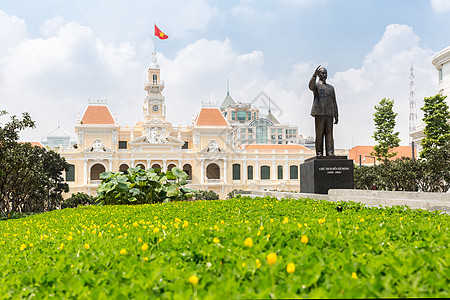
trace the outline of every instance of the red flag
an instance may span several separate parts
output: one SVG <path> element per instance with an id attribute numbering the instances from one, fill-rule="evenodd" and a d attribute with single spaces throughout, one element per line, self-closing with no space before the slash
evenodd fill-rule
<path id="1" fill-rule="evenodd" d="M 159 37 L 159 39 L 167 39 L 168 37 L 168 35 L 164 34 L 155 24 L 155 36 Z"/>

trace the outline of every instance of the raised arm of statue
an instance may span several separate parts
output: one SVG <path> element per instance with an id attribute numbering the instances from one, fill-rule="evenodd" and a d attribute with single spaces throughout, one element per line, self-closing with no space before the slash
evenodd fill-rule
<path id="1" fill-rule="evenodd" d="M 316 69 L 309 82 L 309 89 L 314 92 L 316 91 L 316 78 L 318 74 L 318 71 L 321 66 L 319 65 Z"/>

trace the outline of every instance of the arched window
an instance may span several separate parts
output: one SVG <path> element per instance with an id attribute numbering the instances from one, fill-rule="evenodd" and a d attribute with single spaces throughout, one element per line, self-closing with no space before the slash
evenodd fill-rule
<path id="1" fill-rule="evenodd" d="M 90 178 L 92 180 L 100 180 L 100 177 L 99 177 L 101 173 L 105 172 L 105 167 L 101 164 L 97 164 L 99 163 L 95 164 L 91 167 Z"/>
<path id="2" fill-rule="evenodd" d="M 241 178 L 241 173 L 240 175 L 241 169 L 241 165 L 239 164 L 233 164 L 232 166 L 233 180 L 240 180 Z"/>
<path id="3" fill-rule="evenodd" d="M 172 163 L 168 165 L 167 170 L 170 171 L 171 171 L 173 167 L 176 167 L 176 165 Z"/>
<path id="4" fill-rule="evenodd" d="M 277 168 L 277 176 L 278 174 L 277 178 L 280 180 L 284 179 L 283 178 L 283 166 L 279 165 Z"/>
<path id="5" fill-rule="evenodd" d="M 162 169 L 161 165 L 157 163 L 156 163 L 154 164 L 153 164 L 151 168 L 157 171 L 157 173 L 159 173 Z M 158 171 L 159 169 L 159 172 Z"/>
<path id="6" fill-rule="evenodd" d="M 208 165 L 206 169 L 206 175 L 207 179 L 220 179 L 220 169 L 218 165 L 214 163 L 212 163 Z"/>
<path id="7" fill-rule="evenodd" d="M 155 74 L 153 74 L 153 85 L 157 85 L 157 81 L 158 83 L 157 79 L 157 75 Z"/>
<path id="8" fill-rule="evenodd" d="M 75 166 L 71 164 L 69 164 L 69 167 L 67 171 L 66 172 L 66 181 L 75 181 Z"/>
<path id="9" fill-rule="evenodd" d="M 128 172 L 129 166 L 126 164 L 121 164 L 119 168 L 119 171 L 123 172 L 124 174 L 128 174 Z"/>
<path id="10" fill-rule="evenodd" d="M 250 126 L 255 126 L 256 128 L 256 144 L 267 144 L 268 128 L 270 126 L 274 126 L 273 122 L 267 119 L 263 118 L 259 118 L 257 119 L 252 121 L 249 125 Z"/>
<path id="11" fill-rule="evenodd" d="M 192 180 L 192 166 L 189 164 L 185 164 L 183 167 L 183 171 L 187 173 L 188 175 L 188 180 Z"/>
<path id="12" fill-rule="evenodd" d="M 298 166 L 296 165 L 291 165 L 290 168 L 290 179 L 298 179 Z"/>
<path id="13" fill-rule="evenodd" d="M 247 174 L 248 180 L 253 180 L 253 166 L 249 165 L 248 167 L 247 165 Z"/>
<path id="14" fill-rule="evenodd" d="M 135 166 L 138 167 L 142 169 L 143 170 L 145 170 L 145 166 L 141 163 Z"/>
<path id="15" fill-rule="evenodd" d="M 261 166 L 261 179 L 264 180 L 270 180 L 270 167 L 268 166 Z"/>

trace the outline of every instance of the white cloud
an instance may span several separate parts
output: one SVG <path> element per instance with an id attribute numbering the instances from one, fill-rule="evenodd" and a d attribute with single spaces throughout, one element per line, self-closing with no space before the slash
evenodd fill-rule
<path id="1" fill-rule="evenodd" d="M 27 35 L 27 31 L 26 26 L 24 20 L 20 19 L 15 16 L 11 16 L 7 15 L 4 11 L 0 10 L 0 58 L 6 54 L 7 50 L 15 46 L 23 40 Z"/>
<path id="2" fill-rule="evenodd" d="M 46 20 L 44 24 L 40 27 L 40 31 L 44 36 L 45 37 L 49 37 L 53 36 L 57 34 L 59 29 L 65 22 L 64 18 L 58 15 L 50 19 Z"/>
<path id="3" fill-rule="evenodd" d="M 431 4 L 433 9 L 437 12 L 442 13 L 440 12 L 450 11 L 450 1 L 448 0 L 431 0 Z"/>

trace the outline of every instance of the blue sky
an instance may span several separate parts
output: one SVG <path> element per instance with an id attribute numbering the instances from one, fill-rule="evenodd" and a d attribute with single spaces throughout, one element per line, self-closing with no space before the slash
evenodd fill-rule
<path id="1" fill-rule="evenodd" d="M 166 41 L 155 41 L 166 86 L 165 93 L 169 120 L 175 125 L 189 123 L 205 100 L 223 101 L 226 91 L 226 79 L 230 80 L 231 95 L 238 101 L 250 102 L 263 90 L 280 109 L 277 116 L 282 122 L 298 125 L 301 133 L 314 135 L 313 120 L 309 115 L 312 96 L 306 85 L 317 64 L 325 65 L 329 71 L 329 82 L 335 86 L 342 121 L 336 128 L 336 143 L 338 147 L 373 144 L 373 106 L 384 97 L 395 99 L 395 110 L 399 113 L 397 130 L 401 132 L 402 144 L 407 144 L 409 69 L 412 61 L 416 68 L 416 85 L 418 106 L 424 97 L 437 93 L 437 72 L 431 64 L 432 55 L 450 45 L 450 0 L 361 0 L 357 1 L 331 0 L 300 0 L 220 1 L 216 0 L 116 1 L 13 0 L 0 2 L 0 107 L 16 115 L 28 110 L 39 125 L 35 130 L 29 130 L 22 135 L 23 140 L 38 140 L 59 124 L 75 137 L 74 126 L 79 113 L 84 111 L 88 98 L 107 98 L 111 111 L 116 112 L 120 124 L 132 124 L 142 119 L 143 88 L 153 46 L 153 22 L 170 37 Z"/>

